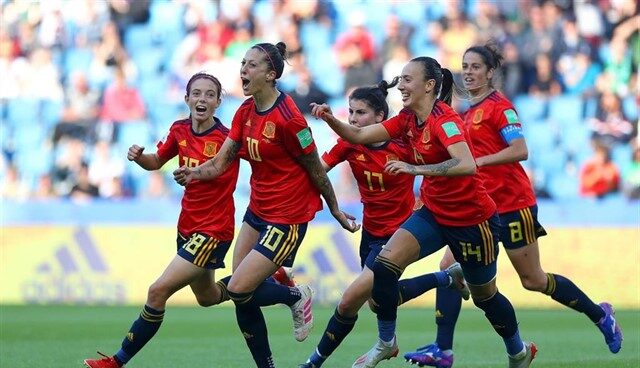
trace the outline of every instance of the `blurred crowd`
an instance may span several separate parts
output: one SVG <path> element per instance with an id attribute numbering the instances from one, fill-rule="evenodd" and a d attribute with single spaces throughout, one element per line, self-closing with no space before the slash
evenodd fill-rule
<path id="1" fill-rule="evenodd" d="M 238 73 L 244 52 L 255 43 L 285 41 L 291 56 L 278 87 L 291 95 L 305 113 L 310 102 L 326 102 L 346 119 L 346 97 L 352 88 L 394 78 L 409 59 L 419 55 L 433 56 L 460 78 L 462 53 L 468 46 L 490 42 L 502 49 L 505 59 L 500 78 L 500 89 L 514 101 L 522 119 L 531 155 L 525 165 L 540 197 L 560 200 L 584 197 L 640 197 L 640 151 L 638 147 L 638 66 L 640 61 L 639 8 L 636 0 L 492 0 L 332 0 L 50 0 L 44 1 L 0 0 L 0 107 L 1 129 L 0 187 L 3 200 L 41 200 L 61 198 L 83 201 L 99 198 L 118 200 L 133 197 L 161 198 L 181 195 L 181 188 L 173 184 L 169 174 L 178 162 L 167 164 L 167 171 L 148 173 L 125 161 L 127 147 L 134 142 L 152 150 L 174 120 L 189 115 L 183 100 L 186 81 L 194 73 L 205 69 L 219 78 L 226 93 L 217 114 L 228 126 L 235 110 L 243 100 Z M 357 200 L 349 170 L 337 171 L 331 179 L 338 182 L 340 198 Z M 320 148 L 328 149 L 336 137 L 312 124 Z M 388 99 L 395 112 L 401 108 L 400 94 L 392 91 Z M 461 92 L 454 103 L 461 112 L 469 105 Z"/>

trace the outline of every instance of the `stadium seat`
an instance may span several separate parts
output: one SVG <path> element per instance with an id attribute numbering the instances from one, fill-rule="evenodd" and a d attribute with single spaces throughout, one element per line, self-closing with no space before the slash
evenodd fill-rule
<path id="1" fill-rule="evenodd" d="M 518 95 L 513 101 L 517 111 L 524 125 L 525 124 L 530 124 L 534 122 L 540 121 L 545 118 L 547 108 L 547 101 L 539 98 L 526 95 Z"/>
<path id="2" fill-rule="evenodd" d="M 145 78 L 157 78 L 159 73 L 163 67 L 165 54 L 163 49 L 155 47 L 150 47 L 152 48 L 148 48 L 143 52 L 134 53 L 132 58 L 138 69 L 140 77 Z"/>
<path id="3" fill-rule="evenodd" d="M 574 199 L 579 197 L 579 181 L 577 177 L 573 175 L 562 174 L 560 175 L 556 175 L 550 178 L 548 186 L 548 190 L 553 198 L 557 200 L 569 200 Z"/>
<path id="4" fill-rule="evenodd" d="M 10 125 L 13 126 L 24 124 L 34 124 L 39 122 L 40 116 L 40 101 L 35 99 L 25 98 L 16 98 L 14 99 L 9 99 L 7 103 L 7 119 Z"/>
<path id="5" fill-rule="evenodd" d="M 89 71 L 90 66 L 93 59 L 93 51 L 89 48 L 69 48 L 64 55 L 63 72 L 65 77 L 68 77 L 73 74 L 74 71 L 81 71 L 85 73 Z"/>
<path id="6" fill-rule="evenodd" d="M 147 25 L 141 24 L 133 24 L 126 29 L 124 35 L 124 45 L 129 54 L 133 56 L 140 53 L 145 53 L 146 51 L 154 46 L 154 38 L 151 29 Z"/>
<path id="7" fill-rule="evenodd" d="M 574 153 L 581 151 L 586 146 L 590 146 L 591 130 L 587 126 L 580 124 L 582 125 L 569 125 L 560 127 L 560 132 L 559 137 L 562 148 L 569 152 Z"/>
<path id="8" fill-rule="evenodd" d="M 552 126 L 547 123 L 536 123 L 532 124 L 524 124 L 523 129 L 524 134 L 528 147 L 533 151 L 544 151 L 549 150 L 556 146 L 556 134 Z"/>
<path id="9" fill-rule="evenodd" d="M 126 122 L 118 124 L 118 130 L 117 141 L 118 149 L 124 150 L 133 144 L 136 144 L 146 146 L 153 142 L 151 138 L 151 124 L 146 121 L 134 121 L 130 122 Z"/>
<path id="10" fill-rule="evenodd" d="M 578 125 L 583 119 L 583 102 L 580 97 L 568 95 L 555 96 L 549 100 L 549 119 L 550 119 L 563 125 L 570 124 Z"/>
<path id="11" fill-rule="evenodd" d="M 622 104 L 623 110 L 625 117 L 631 121 L 636 121 L 639 117 L 639 112 L 638 101 L 635 96 L 628 96 L 622 100 Z"/>

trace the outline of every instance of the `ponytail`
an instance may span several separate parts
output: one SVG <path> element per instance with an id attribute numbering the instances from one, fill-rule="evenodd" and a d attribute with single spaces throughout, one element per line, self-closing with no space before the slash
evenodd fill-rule
<path id="1" fill-rule="evenodd" d="M 448 105 L 451 105 L 452 99 L 454 82 L 453 80 L 453 76 L 450 70 L 446 68 L 442 68 L 442 76 L 443 76 L 441 89 L 439 94 L 438 99 L 442 101 Z"/>

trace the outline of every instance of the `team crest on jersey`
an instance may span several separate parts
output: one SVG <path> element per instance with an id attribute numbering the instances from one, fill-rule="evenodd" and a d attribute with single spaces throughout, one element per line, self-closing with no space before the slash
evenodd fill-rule
<path id="1" fill-rule="evenodd" d="M 426 144 L 429 143 L 430 139 L 430 134 L 429 130 L 425 127 L 424 131 L 423 129 L 422 139 L 422 143 Z"/>
<path id="2" fill-rule="evenodd" d="M 387 162 L 392 161 L 398 161 L 399 159 L 397 155 L 393 154 L 389 154 L 387 155 L 386 156 L 386 160 Z"/>
<path id="3" fill-rule="evenodd" d="M 472 121 L 473 125 L 473 128 L 477 130 L 478 129 L 480 128 L 479 124 L 481 123 L 483 115 L 483 110 L 481 109 L 479 109 L 475 111 Z"/>
<path id="4" fill-rule="evenodd" d="M 265 137 L 269 139 L 273 139 L 275 136 L 276 126 L 275 128 L 275 123 L 271 122 L 272 121 L 267 121 L 263 130 L 262 133 Z"/>
<path id="5" fill-rule="evenodd" d="M 217 152 L 217 143 L 213 142 L 205 142 L 203 153 L 206 157 L 214 157 Z"/>

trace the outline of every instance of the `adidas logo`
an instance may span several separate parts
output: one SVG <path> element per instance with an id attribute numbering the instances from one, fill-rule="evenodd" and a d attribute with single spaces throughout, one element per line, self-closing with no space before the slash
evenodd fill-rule
<path id="1" fill-rule="evenodd" d="M 128 332 L 126 336 L 127 340 L 131 342 L 135 341 L 134 340 L 134 333 L 130 332 Z"/>
<path id="2" fill-rule="evenodd" d="M 335 335 L 332 333 L 327 331 L 325 334 L 331 341 L 335 341 Z"/>
<path id="3" fill-rule="evenodd" d="M 246 332 L 243 332 L 243 334 L 244 338 L 248 340 L 249 339 L 253 338 L 253 335 L 250 334 Z"/>
<path id="4" fill-rule="evenodd" d="M 109 268 L 101 252 L 84 228 L 79 228 L 74 233 L 74 242 L 70 244 L 61 244 L 47 260 L 36 267 L 33 278 L 22 286 L 24 302 L 28 303 L 45 304 L 49 303 L 90 304 L 123 304 L 126 300 L 126 288 L 124 283 L 109 277 Z"/>
<path id="5" fill-rule="evenodd" d="M 444 315 L 439 309 L 436 309 L 435 313 L 435 317 L 437 318 L 441 318 L 445 316 Z"/>
<path id="6" fill-rule="evenodd" d="M 360 154 L 356 156 L 356 160 L 361 161 L 366 161 L 366 159 L 364 155 L 365 154 Z"/>
<path id="7" fill-rule="evenodd" d="M 186 139 L 185 141 L 184 139 L 179 142 L 179 146 L 186 147 L 187 145 Z"/>

